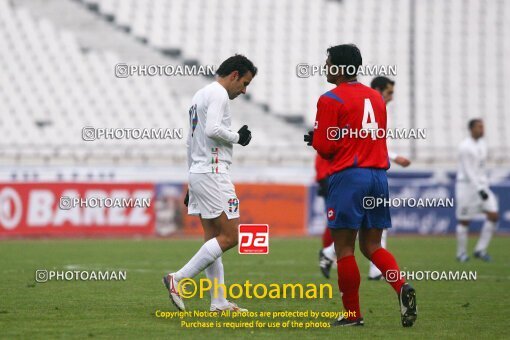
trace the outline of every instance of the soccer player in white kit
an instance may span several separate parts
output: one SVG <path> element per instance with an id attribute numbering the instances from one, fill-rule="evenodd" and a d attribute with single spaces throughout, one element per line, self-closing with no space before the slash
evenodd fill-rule
<path id="1" fill-rule="evenodd" d="M 229 101 L 235 99 L 238 95 L 246 93 L 246 89 L 258 70 L 249 59 L 241 55 L 235 55 L 224 61 L 217 70 L 217 80 L 199 90 L 194 96 L 189 110 L 190 120 L 190 129 L 187 142 L 189 175 L 188 191 L 185 202 L 188 208 L 188 214 L 200 216 L 205 242 L 195 255 L 179 271 L 165 275 L 163 281 L 169 293 L 170 300 L 180 310 L 185 310 L 185 305 L 179 293 L 179 281 L 186 278 L 193 278 L 204 270 L 208 279 L 212 282 L 216 279 L 219 284 L 224 284 L 224 273 L 221 254 L 238 244 L 239 202 L 229 175 L 229 170 L 232 161 L 233 145 L 237 143 L 246 146 L 251 141 L 251 133 L 245 124 L 237 133 L 230 130 L 231 120 Z M 211 290 L 211 311 L 247 311 L 225 298 L 223 289 L 220 285 L 217 294 Z"/>
<path id="2" fill-rule="evenodd" d="M 387 106 L 393 99 L 395 81 L 383 76 L 379 76 L 374 78 L 371 82 L 370 86 L 381 94 Z M 332 266 L 336 263 L 336 254 L 333 242 L 331 245 L 321 250 L 319 254 L 319 264 L 322 274 L 327 278 L 329 278 L 329 274 Z M 407 167 L 412 163 L 409 159 L 394 152 L 388 151 L 388 156 L 391 161 L 403 167 Z M 381 280 L 383 277 L 381 271 L 370 261 L 368 279 L 371 280 Z M 387 241 L 387 231 L 386 229 L 382 232 L 381 239 L 381 246 L 386 249 Z"/>
<path id="3" fill-rule="evenodd" d="M 469 260 L 467 253 L 467 248 L 469 223 L 477 214 L 484 213 L 487 218 L 482 228 L 480 236 L 474 251 L 474 257 L 487 261 L 492 260 L 486 250 L 497 227 L 498 217 L 498 202 L 496 197 L 489 187 L 488 179 L 485 168 L 485 164 L 487 157 L 487 148 L 483 138 L 484 132 L 484 127 L 482 119 L 473 119 L 469 121 L 468 127 L 470 131 L 470 137 L 466 138 L 459 146 L 459 163 L 456 181 L 456 189 L 455 193 L 456 201 L 456 213 L 458 224 L 456 228 L 457 240 L 457 260 L 460 262 L 465 262 Z"/>

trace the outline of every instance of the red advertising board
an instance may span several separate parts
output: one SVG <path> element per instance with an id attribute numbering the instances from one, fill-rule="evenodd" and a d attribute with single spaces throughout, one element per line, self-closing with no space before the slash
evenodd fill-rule
<path id="1" fill-rule="evenodd" d="M 154 191 L 154 185 L 147 183 L 22 183 L 19 184 L 0 183 L 0 237 L 23 236 L 66 236 L 111 235 L 134 235 L 139 234 L 150 235 L 154 234 L 155 214 L 153 205 Z"/>
<path id="2" fill-rule="evenodd" d="M 301 236 L 306 235 L 307 211 L 308 213 L 307 199 L 308 191 L 306 186 L 300 185 L 272 184 L 255 184 L 241 183 L 235 185 L 235 190 L 239 200 L 240 214 L 240 223 L 245 224 L 265 224 L 269 225 L 271 232 L 271 236 Z M 199 218 L 194 216 L 188 216 L 184 209 L 184 235 L 202 235 L 203 233 Z"/>

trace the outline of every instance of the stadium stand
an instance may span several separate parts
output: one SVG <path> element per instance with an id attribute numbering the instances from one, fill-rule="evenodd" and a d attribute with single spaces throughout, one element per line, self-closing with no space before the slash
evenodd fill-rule
<path id="1" fill-rule="evenodd" d="M 132 77 L 121 79 L 114 77 L 114 66 L 124 60 L 112 51 L 81 47 L 73 33 L 59 29 L 46 19 L 35 19 L 24 6 L 14 7 L 7 1 L 0 0 L 0 59 L 4 65 L 11 65 L 0 76 L 0 99 L 5 109 L 0 121 L 0 130 L 3 136 L 0 157 L 16 162 L 30 162 L 56 164 L 117 164 L 139 162 L 185 164 L 186 151 L 184 147 L 188 124 L 188 106 L 191 96 L 183 84 L 169 83 L 162 77 Z M 255 125 L 252 129 L 259 143 L 238 157 L 238 161 L 256 163 L 301 162 L 310 163 L 311 151 L 300 148 L 303 152 L 290 152 L 297 144 L 301 145 L 301 131 L 283 121 L 273 119 L 253 104 L 245 103 L 244 110 L 233 118 L 234 127 L 242 124 Z M 82 128 L 87 126 L 125 128 L 183 128 L 184 139 L 164 140 L 114 140 L 87 142 L 82 141 Z M 277 145 L 282 153 L 272 154 L 268 151 Z M 212 79 L 200 79 L 199 86 L 203 86 Z M 195 80 L 181 79 L 184 84 Z M 200 87 L 194 85 L 194 92 Z"/>
<path id="2" fill-rule="evenodd" d="M 502 0 L 494 1 L 471 0 L 464 7 L 459 0 L 450 2 L 402 0 L 319 1 L 321 6 L 311 6 L 307 0 L 193 0 L 81 0 L 81 10 L 91 9 L 100 14 L 112 28 L 122 27 L 127 35 L 148 44 L 138 44 L 137 54 L 153 48 L 162 52 L 167 63 L 195 62 L 206 65 L 217 65 L 228 55 L 241 52 L 254 60 L 260 72 L 249 89 L 250 100 L 235 104 L 234 126 L 246 123 L 252 127 L 257 143 L 236 156 L 241 163 L 282 164 L 296 163 L 310 165 L 314 153 L 301 146 L 302 132 L 313 123 L 317 97 L 330 88 L 321 75 L 304 78 L 296 76 L 296 66 L 301 63 L 320 65 L 324 63 L 327 47 L 336 43 L 355 41 L 363 52 L 365 65 L 397 65 L 397 83 L 395 100 L 389 106 L 389 127 L 427 129 L 427 139 L 389 141 L 393 150 L 410 157 L 418 164 L 455 164 L 457 143 L 466 136 L 466 121 L 471 117 L 479 116 L 485 119 L 492 164 L 509 164 L 510 143 L 505 137 L 510 131 L 510 116 L 504 100 L 508 93 L 510 25 L 504 18 L 510 14 L 510 3 Z M 163 162 L 185 164 L 184 140 L 164 141 L 133 142 L 125 140 L 85 143 L 80 139 L 83 126 L 136 127 L 182 127 L 187 130 L 187 106 L 193 92 L 211 80 L 206 78 L 170 80 L 154 77 L 114 78 L 113 71 L 115 64 L 126 61 L 124 55 L 114 48 L 104 48 L 98 40 L 95 46 L 85 46 L 76 39 L 76 33 L 62 28 L 51 17 L 35 18 L 29 8 L 38 2 L 50 7 L 51 1 L 0 0 L 0 60 L 9 66 L 0 76 L 0 98 L 5 114 L 0 117 L 0 131 L 4 137 L 0 145 L 0 158 L 20 164 L 32 162 L 56 164 Z M 370 77 L 364 76 L 361 81 L 368 84 Z M 423 13 L 413 21 L 415 12 Z"/>
<path id="3" fill-rule="evenodd" d="M 510 3 L 506 1 L 430 1 L 396 0 L 385 2 L 374 0 L 319 1 L 312 6 L 308 0 L 248 0 L 244 1 L 228 0 L 189 1 L 184 0 L 83 0 L 90 6 L 112 19 L 117 25 L 129 28 L 132 35 L 146 40 L 150 45 L 162 50 L 177 50 L 186 58 L 208 64 L 218 63 L 226 55 L 238 52 L 248 55 L 259 65 L 261 71 L 251 90 L 253 100 L 268 105 L 272 114 L 289 117 L 294 121 L 304 120 L 309 126 L 313 121 L 317 97 L 330 88 L 320 76 L 305 79 L 295 76 L 297 63 L 316 65 L 324 63 L 326 47 L 337 43 L 355 41 L 363 53 L 365 65 L 397 65 L 397 84 L 395 101 L 390 106 L 390 126 L 401 128 L 422 128 L 427 130 L 427 140 L 417 140 L 414 146 L 410 140 L 391 141 L 392 149 L 427 163 L 451 162 L 455 160 L 457 143 L 466 136 L 466 121 L 473 116 L 485 118 L 490 133 L 487 137 L 494 163 L 508 162 L 510 145 L 505 137 L 510 131 L 510 119 L 503 99 L 509 94 L 509 87 L 504 80 L 508 78 L 510 54 L 510 27 L 504 17 L 510 14 Z M 205 8 L 200 17 L 195 17 L 195 8 Z M 371 77 L 360 77 L 367 84 Z"/>

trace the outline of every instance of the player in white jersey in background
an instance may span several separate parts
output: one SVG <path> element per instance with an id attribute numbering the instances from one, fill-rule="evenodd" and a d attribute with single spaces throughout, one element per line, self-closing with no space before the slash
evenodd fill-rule
<path id="1" fill-rule="evenodd" d="M 487 219 L 483 225 L 479 239 L 475 247 L 474 256 L 488 262 L 492 259 L 487 252 L 487 249 L 494 233 L 497 228 L 498 217 L 498 204 L 497 199 L 493 192 L 489 189 L 488 179 L 485 168 L 485 164 L 487 157 L 487 148 L 483 138 L 484 134 L 484 127 L 482 119 L 473 119 L 469 121 L 468 127 L 470 131 L 470 137 L 466 138 L 459 146 L 459 163 L 456 182 L 456 213 L 458 224 L 456 228 L 457 240 L 457 260 L 461 262 L 465 262 L 469 260 L 467 253 L 467 248 L 469 225 L 470 221 L 477 215 L 481 213 L 485 213 Z"/>
<path id="2" fill-rule="evenodd" d="M 224 61 L 217 70 L 217 80 L 198 91 L 194 96 L 189 110 L 190 120 L 190 129 L 187 142 L 189 175 L 188 191 L 185 200 L 189 215 L 199 215 L 204 232 L 205 242 L 195 255 L 178 272 L 166 274 L 163 279 L 171 300 L 179 310 L 186 310 L 179 292 L 179 281 L 186 278 L 193 278 L 204 270 L 208 279 L 213 283 L 216 278 L 219 284 L 224 284 L 224 271 L 221 257 L 224 252 L 237 245 L 238 239 L 239 211 L 239 202 L 229 175 L 229 170 L 232 160 L 233 144 L 237 143 L 246 146 L 251 141 L 251 133 L 245 124 L 237 133 L 230 130 L 231 120 L 229 101 L 235 99 L 238 95 L 246 93 L 246 89 L 257 72 L 257 69 L 250 60 L 241 55 L 236 55 Z M 211 311 L 246 311 L 225 298 L 221 285 L 216 295 L 211 289 Z"/>
<path id="3" fill-rule="evenodd" d="M 370 86 L 381 94 L 387 106 L 392 101 L 394 92 L 395 81 L 383 76 L 379 76 L 374 78 L 371 82 Z M 336 254 L 334 244 L 333 242 L 331 245 L 322 249 L 319 255 L 319 264 L 322 274 L 327 278 L 329 278 L 329 274 L 332 266 L 336 263 Z M 388 151 L 388 156 L 391 161 L 403 167 L 407 167 L 411 164 L 410 160 L 394 152 Z M 370 261 L 368 280 L 379 280 L 383 278 L 381 271 Z M 387 230 L 383 230 L 381 237 L 381 246 L 386 249 L 387 241 Z"/>

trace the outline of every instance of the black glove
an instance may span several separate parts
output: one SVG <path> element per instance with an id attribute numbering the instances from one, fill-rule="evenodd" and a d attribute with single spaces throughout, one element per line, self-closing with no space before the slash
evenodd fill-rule
<path id="1" fill-rule="evenodd" d="M 481 190 L 477 193 L 479 193 L 479 195 L 484 201 L 488 199 L 489 196 L 488 195 L 486 191 L 485 190 Z"/>
<path id="2" fill-rule="evenodd" d="M 326 198 L 328 193 L 328 179 L 326 176 L 326 178 L 319 180 L 318 183 L 317 195 L 321 197 Z"/>
<path id="3" fill-rule="evenodd" d="M 189 191 L 188 189 L 184 200 L 184 204 L 187 208 L 188 207 L 189 199 Z"/>
<path id="4" fill-rule="evenodd" d="M 304 135 L 304 141 L 308 143 L 307 144 L 308 146 L 312 146 L 313 140 L 313 136 L 314 132 L 313 131 L 309 131 L 307 135 Z"/>
<path id="5" fill-rule="evenodd" d="M 249 130 L 247 125 L 242 126 L 238 131 L 239 137 L 238 143 L 243 146 L 244 146 L 248 145 L 251 140 L 252 136 L 251 135 L 251 131 Z"/>

